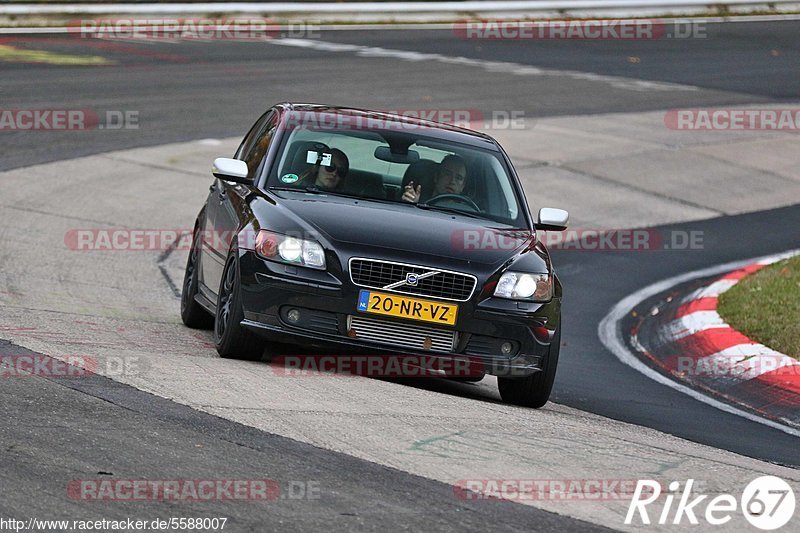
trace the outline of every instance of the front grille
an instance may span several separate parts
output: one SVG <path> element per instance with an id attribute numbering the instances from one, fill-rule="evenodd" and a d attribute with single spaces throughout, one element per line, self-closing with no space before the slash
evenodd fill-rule
<path id="1" fill-rule="evenodd" d="M 348 316 L 348 330 L 355 334 L 355 338 L 390 345 L 395 347 L 449 353 L 453 352 L 456 340 L 456 333 L 451 330 L 445 330 L 423 325 L 396 322 L 359 316 Z"/>
<path id="2" fill-rule="evenodd" d="M 467 301 L 471 296 L 478 280 L 472 275 L 420 266 L 383 261 L 357 258 L 352 258 L 350 262 L 350 276 L 353 283 L 360 286 L 391 291 L 399 293 L 429 296 L 444 299 L 459 301 Z M 408 274 L 416 274 L 421 276 L 416 286 L 405 284 L 386 289 L 387 286 L 405 281 Z"/>

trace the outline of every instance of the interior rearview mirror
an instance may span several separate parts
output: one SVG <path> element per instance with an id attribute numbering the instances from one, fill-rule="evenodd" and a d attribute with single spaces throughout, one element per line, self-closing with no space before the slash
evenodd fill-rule
<path id="1" fill-rule="evenodd" d="M 412 150 L 406 150 L 403 152 L 392 152 L 389 146 L 380 146 L 375 149 L 374 154 L 375 157 L 380 160 L 393 163 L 406 164 L 414 163 L 414 162 L 419 161 L 420 157 L 419 152 Z"/>

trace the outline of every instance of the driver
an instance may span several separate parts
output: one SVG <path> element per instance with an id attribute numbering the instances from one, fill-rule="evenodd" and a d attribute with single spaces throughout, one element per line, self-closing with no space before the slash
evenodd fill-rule
<path id="1" fill-rule="evenodd" d="M 437 173 L 433 180 L 433 189 L 428 195 L 428 191 L 423 191 L 421 184 L 417 185 L 412 181 L 405 187 L 401 199 L 406 202 L 417 203 L 444 194 L 462 194 L 466 183 L 466 164 L 463 158 L 454 154 L 450 154 L 445 157 L 439 165 Z"/>
<path id="2" fill-rule="evenodd" d="M 297 184 L 302 187 L 315 187 L 325 191 L 334 191 L 342 189 L 349 167 L 349 162 L 348 158 L 344 152 L 336 148 L 330 149 L 323 145 L 320 149 L 316 163 L 307 169 L 300 177 Z M 329 152 L 331 156 L 330 164 L 322 166 L 323 152 Z"/>

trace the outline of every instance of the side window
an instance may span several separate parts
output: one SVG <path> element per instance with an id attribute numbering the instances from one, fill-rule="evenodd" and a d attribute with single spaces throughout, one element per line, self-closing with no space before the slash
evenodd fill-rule
<path id="1" fill-rule="evenodd" d="M 248 167 L 250 178 L 255 178 L 259 166 L 267 151 L 276 130 L 277 122 L 277 118 L 275 113 L 271 111 L 261 117 L 250 130 L 237 151 L 235 157 L 246 162 Z"/>

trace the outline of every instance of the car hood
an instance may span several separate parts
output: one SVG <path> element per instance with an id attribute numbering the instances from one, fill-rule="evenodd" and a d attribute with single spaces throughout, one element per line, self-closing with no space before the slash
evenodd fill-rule
<path id="1" fill-rule="evenodd" d="M 333 243 L 346 244 L 408 254 L 440 257 L 486 265 L 493 265 L 507 260 L 517 254 L 520 249 L 530 244 L 532 233 L 528 230 L 519 230 L 488 220 L 483 220 L 437 211 L 421 209 L 411 205 L 326 195 L 280 191 L 278 205 L 302 227 L 315 230 Z"/>

